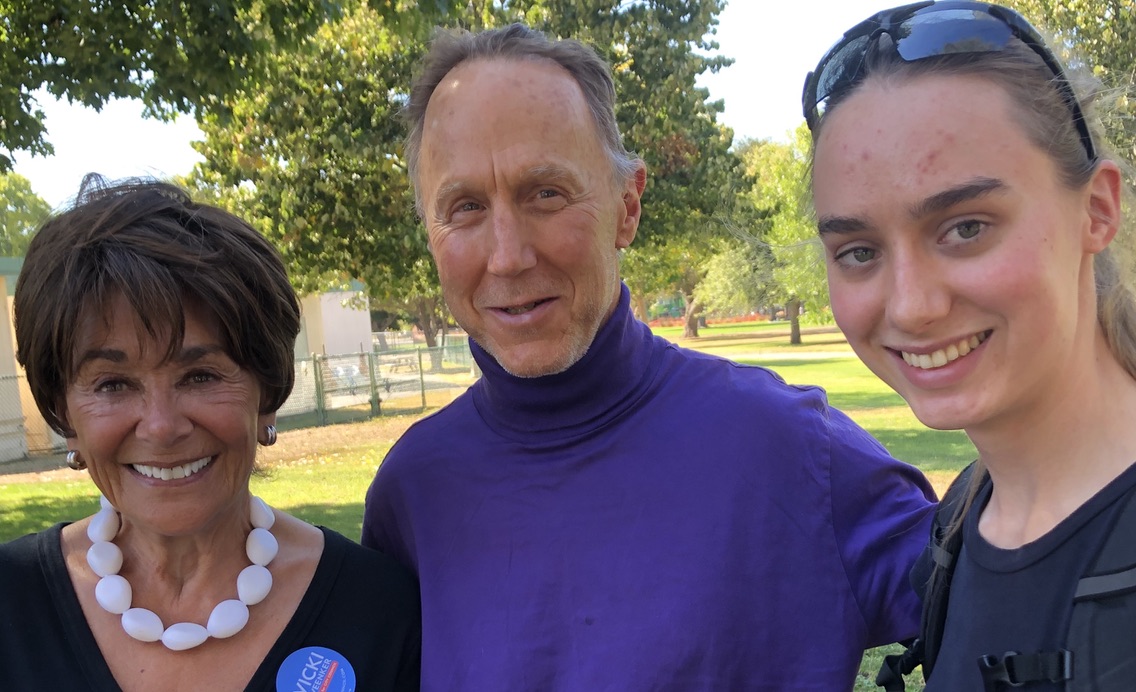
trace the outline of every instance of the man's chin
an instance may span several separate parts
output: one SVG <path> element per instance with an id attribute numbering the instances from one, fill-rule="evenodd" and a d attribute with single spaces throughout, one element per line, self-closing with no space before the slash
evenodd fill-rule
<path id="1" fill-rule="evenodd" d="M 588 349 L 537 349 L 524 348 L 520 349 L 486 349 L 506 372 L 515 377 L 529 379 L 559 374 L 566 371 L 582 358 Z"/>

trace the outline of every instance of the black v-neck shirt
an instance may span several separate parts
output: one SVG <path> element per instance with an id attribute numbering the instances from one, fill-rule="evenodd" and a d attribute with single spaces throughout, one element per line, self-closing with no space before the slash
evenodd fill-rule
<path id="1" fill-rule="evenodd" d="M 253 691 L 275 692 L 277 673 L 291 653 L 319 646 L 337 652 L 353 669 L 358 691 L 419 690 L 421 626 L 418 585 L 411 573 L 384 555 L 353 543 L 344 537 L 323 527 L 324 549 L 313 578 L 293 617 L 245 689 Z M 0 647 L 4 661 L 0 684 L 6 690 L 119 691 L 84 616 L 62 556 L 61 533 L 64 523 L 0 546 Z M 288 669 L 303 672 L 302 664 L 290 663 Z M 235 639 L 230 645 L 241 646 Z"/>

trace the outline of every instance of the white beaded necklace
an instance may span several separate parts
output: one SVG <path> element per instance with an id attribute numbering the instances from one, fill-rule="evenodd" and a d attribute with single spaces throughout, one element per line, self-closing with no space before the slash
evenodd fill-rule
<path id="1" fill-rule="evenodd" d="M 165 628 L 161 620 L 153 611 L 143 608 L 131 608 L 132 590 L 128 581 L 118 574 L 123 562 L 122 551 L 112 542 L 121 527 L 118 513 L 104 497 L 100 496 L 101 510 L 92 517 L 87 532 L 92 544 L 87 554 L 87 562 L 100 579 L 95 588 L 96 601 L 107 612 L 122 616 L 121 623 L 126 633 L 134 639 L 145 642 L 161 641 L 168 649 L 179 651 L 196 647 L 211 637 L 220 639 L 233 636 L 244 628 L 249 618 L 248 606 L 261 602 L 272 589 L 272 575 L 266 567 L 278 553 L 278 542 L 270 531 L 275 519 L 273 512 L 260 498 L 253 496 L 250 502 L 250 515 L 253 528 L 246 541 L 246 554 L 253 564 L 241 571 L 237 579 L 237 599 L 225 600 L 214 607 L 206 625 L 185 622 L 177 623 Z"/>

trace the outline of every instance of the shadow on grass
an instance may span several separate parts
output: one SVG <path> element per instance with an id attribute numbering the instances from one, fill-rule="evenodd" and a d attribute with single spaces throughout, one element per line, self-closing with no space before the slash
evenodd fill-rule
<path id="1" fill-rule="evenodd" d="M 763 329 L 747 331 L 714 332 L 712 326 L 709 333 L 702 333 L 697 337 L 689 338 L 681 337 L 681 332 L 673 338 L 684 343 L 703 347 L 722 342 L 744 341 L 785 342 L 783 346 L 790 347 L 799 346 L 788 344 L 790 332 L 787 322 L 783 327 L 776 325 Z M 802 340 L 807 342 L 799 345 L 808 346 L 820 344 L 843 344 L 847 342 L 836 327 L 812 327 L 802 329 Z M 813 338 L 803 338 L 834 333 L 835 337 L 821 339 Z"/>
<path id="2" fill-rule="evenodd" d="M 873 409 L 895 407 L 906 407 L 906 402 L 898 395 L 891 391 L 883 391 L 879 392 L 829 392 L 829 404 L 837 408 L 847 411 L 861 409 Z"/>
<path id="3" fill-rule="evenodd" d="M 74 522 L 91 515 L 99 508 L 98 497 L 92 485 L 91 495 L 61 498 L 47 495 L 35 495 L 13 501 L 9 499 L 0 505 L 0 542 L 5 542 L 30 533 L 38 532 L 62 521 Z"/>
<path id="4" fill-rule="evenodd" d="M 311 524 L 324 526 L 341 534 L 353 541 L 358 542 L 361 535 L 362 523 L 364 506 L 362 502 L 334 505 L 321 503 L 297 505 L 286 508 L 289 513 Z"/>
<path id="5" fill-rule="evenodd" d="M 914 430 L 874 429 L 868 428 L 870 432 L 897 458 L 916 466 L 925 472 L 937 471 L 954 472 L 960 471 L 977 456 L 973 445 L 962 431 L 941 431 L 928 429 Z"/>
<path id="6" fill-rule="evenodd" d="M 731 358 L 741 364 L 754 365 L 776 370 L 787 369 L 798 367 L 811 367 L 846 362 L 849 358 L 833 357 L 803 358 L 764 358 L 758 359 L 742 357 Z"/>
<path id="7" fill-rule="evenodd" d="M 327 421 L 326 425 L 331 425 L 361 422 L 372 418 L 369 406 L 367 407 L 358 407 L 333 409 L 326 412 Z M 277 422 L 277 430 L 282 431 L 288 431 L 307 428 L 325 426 L 318 413 L 310 412 L 280 418 Z"/>

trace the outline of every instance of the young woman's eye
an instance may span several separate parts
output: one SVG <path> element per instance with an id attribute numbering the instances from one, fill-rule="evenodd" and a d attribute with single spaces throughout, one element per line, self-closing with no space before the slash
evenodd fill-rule
<path id="1" fill-rule="evenodd" d="M 969 241 L 973 240 L 977 237 L 985 230 L 986 226 L 984 222 L 976 220 L 965 220 L 953 226 L 948 232 L 948 236 L 952 235 L 959 240 L 964 241 Z"/>
<path id="2" fill-rule="evenodd" d="M 859 246 L 838 252 L 833 258 L 836 262 L 847 267 L 854 267 L 863 265 L 875 259 L 877 255 L 876 250 L 868 247 Z"/>

